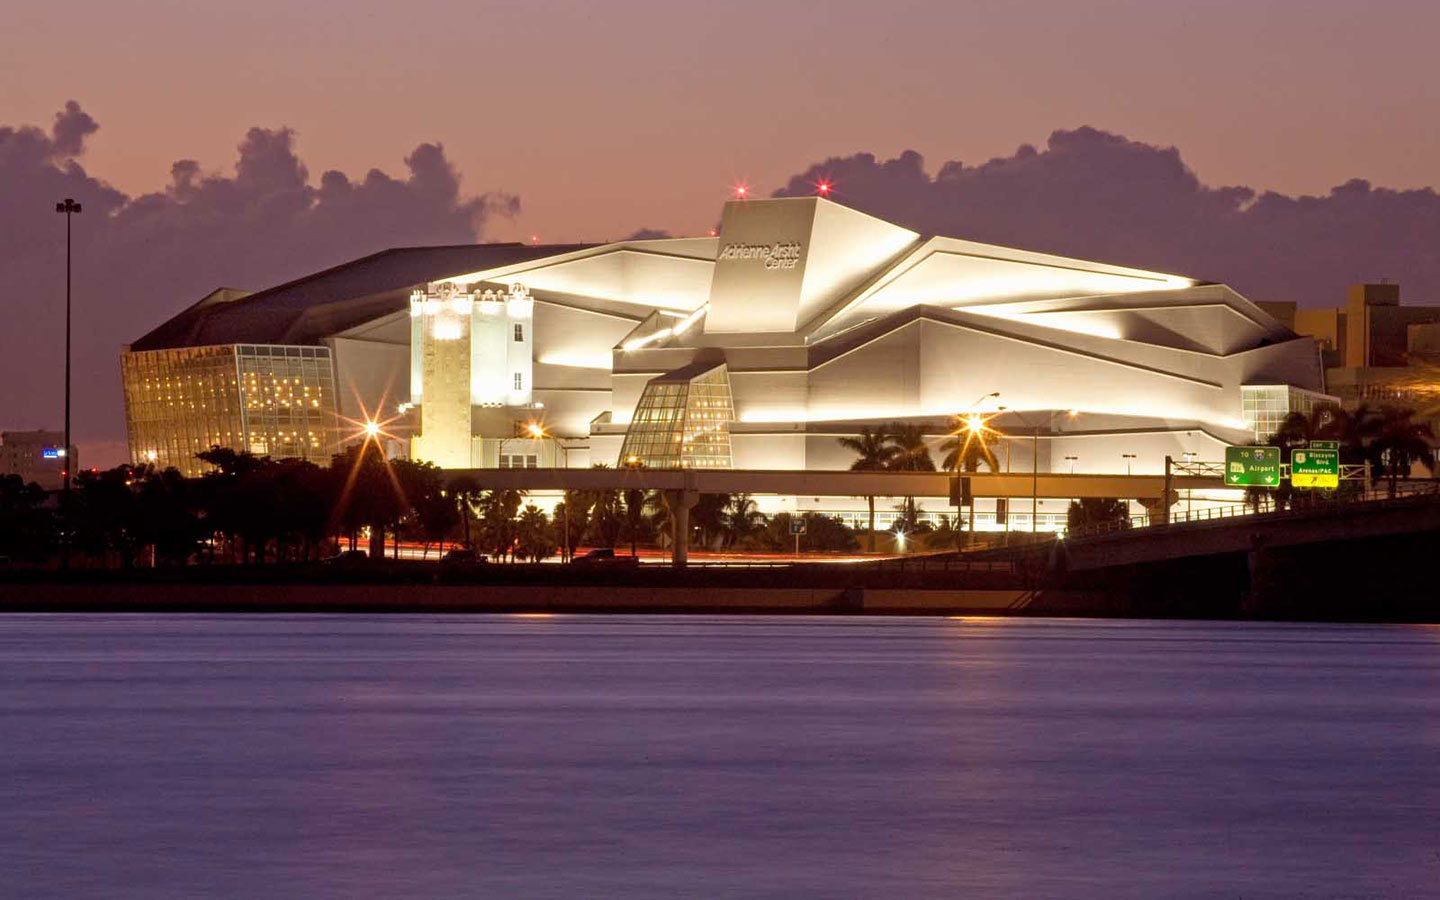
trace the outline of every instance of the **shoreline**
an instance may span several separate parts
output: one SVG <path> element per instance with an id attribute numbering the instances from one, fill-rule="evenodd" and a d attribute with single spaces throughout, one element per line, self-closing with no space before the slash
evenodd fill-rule
<path id="1" fill-rule="evenodd" d="M 166 578 L 123 580 L 87 578 L 0 580 L 0 613 L 131 613 L 372 614 L 451 613 L 781 615 L 1071 617 L 1100 618 L 1415 624 L 1435 624 L 1438 619 L 1401 615 L 1245 615 L 1239 603 L 1219 598 L 1208 608 L 1182 603 L 1151 602 L 1135 605 L 1130 598 L 1094 590 L 1034 589 L 1013 585 L 941 586 L 931 583 L 857 585 L 705 584 L 693 576 L 682 579 L 638 578 L 627 584 L 608 571 L 611 583 L 540 583 L 511 576 L 503 581 L 357 581 L 350 579 L 299 581 L 281 578 L 254 578 L 226 581 Z"/>

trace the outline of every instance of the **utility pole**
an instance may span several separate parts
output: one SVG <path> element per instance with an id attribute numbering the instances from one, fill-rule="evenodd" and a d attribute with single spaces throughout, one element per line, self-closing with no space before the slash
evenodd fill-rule
<path id="1" fill-rule="evenodd" d="M 69 197 L 56 204 L 56 212 L 65 215 L 66 227 L 66 286 L 64 412 L 64 444 L 63 487 L 62 498 L 64 530 L 62 536 L 63 550 L 61 562 L 62 567 L 69 568 L 70 542 L 71 483 L 74 460 L 71 450 L 72 445 L 71 432 L 71 296 L 72 292 L 71 257 L 71 217 L 82 212 L 82 205 Z"/>

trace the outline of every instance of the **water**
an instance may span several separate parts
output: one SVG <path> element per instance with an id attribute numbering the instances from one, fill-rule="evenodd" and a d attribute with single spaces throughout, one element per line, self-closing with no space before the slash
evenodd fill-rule
<path id="1" fill-rule="evenodd" d="M 0 619 L 0 896 L 14 898 L 698 897 L 955 898 L 1397 898 L 1440 896 L 1440 628 L 1027 620 L 449 616 L 445 617 L 9 616 Z"/>

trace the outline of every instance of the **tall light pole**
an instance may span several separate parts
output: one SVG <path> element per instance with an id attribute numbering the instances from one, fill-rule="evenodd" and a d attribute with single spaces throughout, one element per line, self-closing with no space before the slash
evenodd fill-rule
<path id="1" fill-rule="evenodd" d="M 1031 428 L 1032 432 L 1032 510 L 1031 514 L 1032 534 L 1037 533 L 1038 497 L 1038 443 L 1039 427 L 1038 423 L 1033 426 L 1025 416 L 1017 411 L 1011 410 L 1023 423 Z M 1007 407 L 1003 405 L 997 408 L 1002 412 L 1007 411 Z"/>
<path id="2" fill-rule="evenodd" d="M 56 204 L 56 212 L 65 215 L 66 227 L 66 315 L 65 320 L 64 441 L 63 492 L 62 499 L 65 515 L 65 534 L 62 564 L 68 567 L 70 543 L 68 532 L 69 524 L 71 477 L 74 461 L 71 449 L 71 297 L 72 290 L 71 263 L 71 217 L 82 212 L 82 205 L 69 197 Z"/>
<path id="3" fill-rule="evenodd" d="M 1132 474 L 1132 461 L 1137 458 L 1136 454 L 1130 453 L 1123 453 L 1122 458 L 1126 460 L 1127 472 L 1127 476 Z"/>

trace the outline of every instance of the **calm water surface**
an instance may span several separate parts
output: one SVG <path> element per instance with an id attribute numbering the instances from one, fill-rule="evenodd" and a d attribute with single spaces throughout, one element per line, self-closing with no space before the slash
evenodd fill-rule
<path id="1" fill-rule="evenodd" d="M 1440 897 L 1440 628 L 1027 620 L 448 616 L 444 617 L 10 616 L 0 618 L 0 896 L 20 898 L 686 897 L 1397 898 Z"/>

